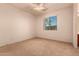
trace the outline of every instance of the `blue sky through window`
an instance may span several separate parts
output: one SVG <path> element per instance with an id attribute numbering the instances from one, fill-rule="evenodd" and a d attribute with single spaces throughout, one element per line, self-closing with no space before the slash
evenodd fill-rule
<path id="1" fill-rule="evenodd" d="M 57 24 L 57 16 L 50 16 L 50 17 L 45 19 L 45 25 L 48 26 L 56 26 Z M 49 25 L 50 22 L 51 25 Z"/>
<path id="2" fill-rule="evenodd" d="M 49 17 L 50 19 L 48 20 L 51 20 L 51 24 L 50 22 L 51 26 L 56 26 L 57 24 L 57 16 L 53 16 Z"/>

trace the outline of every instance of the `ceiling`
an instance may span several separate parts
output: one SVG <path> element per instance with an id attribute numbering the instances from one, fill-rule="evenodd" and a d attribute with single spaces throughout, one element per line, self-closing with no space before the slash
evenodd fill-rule
<path id="1" fill-rule="evenodd" d="M 12 3 L 14 4 L 9 4 L 12 6 L 18 8 L 22 10 L 33 14 L 34 15 L 40 15 L 45 13 L 49 11 L 55 11 L 55 10 L 67 7 L 74 5 L 71 3 L 45 3 L 45 6 L 48 8 L 46 9 L 48 10 L 39 12 L 34 10 L 33 11 L 33 7 L 32 3 Z"/>

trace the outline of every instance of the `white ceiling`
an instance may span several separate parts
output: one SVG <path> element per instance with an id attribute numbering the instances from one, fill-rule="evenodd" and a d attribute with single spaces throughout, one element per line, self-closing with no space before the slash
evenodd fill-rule
<path id="1" fill-rule="evenodd" d="M 38 12 L 32 9 L 33 8 L 32 3 L 12 3 L 14 4 L 9 4 L 12 6 L 18 8 L 27 12 L 29 12 L 35 15 L 39 15 L 47 12 L 53 10 L 51 11 L 55 11 L 55 10 L 63 8 L 68 6 L 72 6 L 74 4 L 68 3 L 47 3 L 45 4 L 48 9 L 46 10 L 48 11 L 42 12 Z"/>

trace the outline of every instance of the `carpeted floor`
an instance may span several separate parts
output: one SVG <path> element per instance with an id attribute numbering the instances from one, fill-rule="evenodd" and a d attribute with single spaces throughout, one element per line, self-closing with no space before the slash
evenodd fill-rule
<path id="1" fill-rule="evenodd" d="M 77 55 L 78 57 L 79 53 L 79 48 L 75 49 L 77 48 L 73 48 L 72 44 L 61 42 L 51 40 L 43 39 L 29 39 L 31 40 L 26 40 L 22 42 L 17 43 L 9 45 L 7 45 L 3 47 L 0 48 L 0 55 L 5 56 L 65 56 L 63 55 L 68 56 L 76 56 Z"/>

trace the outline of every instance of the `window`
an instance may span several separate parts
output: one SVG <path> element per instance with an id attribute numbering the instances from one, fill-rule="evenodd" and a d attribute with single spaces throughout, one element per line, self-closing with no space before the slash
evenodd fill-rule
<path id="1" fill-rule="evenodd" d="M 57 30 L 57 16 L 51 16 L 47 18 L 46 17 L 44 22 L 46 23 L 44 23 L 45 27 L 44 25 L 46 31 L 47 30 Z"/>

